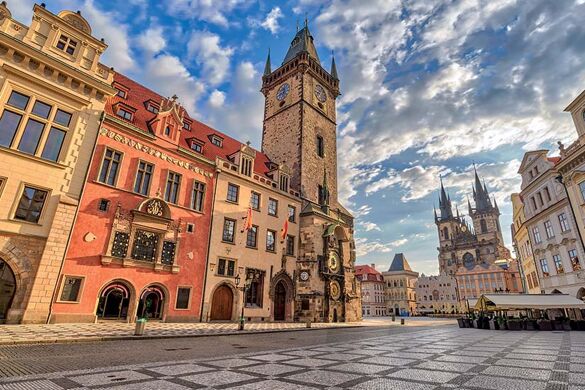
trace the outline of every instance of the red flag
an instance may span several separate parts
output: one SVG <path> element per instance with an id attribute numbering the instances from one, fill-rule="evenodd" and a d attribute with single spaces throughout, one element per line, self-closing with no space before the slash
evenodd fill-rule
<path id="1" fill-rule="evenodd" d="M 244 231 L 246 231 L 252 228 L 252 210 L 250 206 L 247 211 L 247 214 L 245 218 L 246 220 L 244 224 Z"/>
<path id="2" fill-rule="evenodd" d="M 281 242 L 283 242 L 287 236 L 288 230 L 288 218 L 287 218 L 284 223 L 282 230 L 281 238 Z"/>

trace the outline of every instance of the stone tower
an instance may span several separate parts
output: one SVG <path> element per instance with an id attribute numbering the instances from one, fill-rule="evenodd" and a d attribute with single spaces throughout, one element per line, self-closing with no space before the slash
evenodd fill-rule
<path id="1" fill-rule="evenodd" d="M 329 72 L 322 67 L 306 21 L 305 27 L 298 31 L 293 40 L 281 66 L 272 73 L 269 55 L 265 68 L 261 90 L 265 97 L 265 103 L 262 145 L 263 151 L 277 162 L 285 164 L 293 170 L 292 185 L 299 189 L 303 197 L 315 203 L 319 203 L 323 172 L 327 171 L 327 186 L 330 192 L 330 202 L 334 209 L 337 204 L 336 99 L 339 95 L 339 82 L 334 59 Z"/>
<path id="2" fill-rule="evenodd" d="M 476 170 L 473 188 L 473 195 L 475 206 L 473 209 L 470 204 L 468 204 L 469 214 L 473 221 L 474 229 L 479 240 L 491 240 L 496 239 L 503 243 L 503 239 L 499 220 L 500 212 L 494 197 L 493 204 L 484 181 L 482 185 Z"/>
<path id="3" fill-rule="evenodd" d="M 291 169 L 291 186 L 300 191 L 303 201 L 300 217 L 299 257 L 294 278 L 296 288 L 295 319 L 318 321 L 355 321 L 361 319 L 361 292 L 355 277 L 355 247 L 353 235 L 353 216 L 338 202 L 336 130 L 336 99 L 339 95 L 339 82 L 334 59 L 329 72 L 322 67 L 306 20 L 304 27 L 297 32 L 280 67 L 272 71 L 270 53 L 266 62 L 261 90 L 265 97 L 265 104 L 262 149 L 272 160 Z"/>

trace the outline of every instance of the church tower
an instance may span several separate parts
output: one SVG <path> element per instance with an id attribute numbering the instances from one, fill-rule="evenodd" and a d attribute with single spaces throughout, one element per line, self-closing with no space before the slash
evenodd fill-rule
<path id="1" fill-rule="evenodd" d="M 503 244 L 503 239 L 499 220 L 500 212 L 495 199 L 491 200 L 485 182 L 482 184 L 476 170 L 474 168 L 474 184 L 472 189 L 475 206 L 473 209 L 468 203 L 469 214 L 472 219 L 475 232 L 479 240 L 491 240 L 496 239 Z"/>
<path id="2" fill-rule="evenodd" d="M 293 277 L 296 286 L 295 319 L 301 321 L 357 321 L 361 319 L 361 290 L 355 276 L 355 245 L 353 235 L 353 216 L 338 202 L 336 128 L 336 99 L 339 95 L 339 81 L 334 59 L 328 72 L 322 66 L 306 19 L 304 27 L 297 31 L 281 65 L 273 71 L 269 52 L 264 71 L 261 91 L 265 97 L 262 150 L 272 161 L 289 167 L 291 171 L 291 186 L 299 191 L 303 200 L 299 221 L 300 226 L 299 253 L 296 273 Z"/>
<path id="3" fill-rule="evenodd" d="M 274 71 L 271 70 L 270 54 L 267 58 L 261 90 L 265 97 L 262 149 L 273 161 L 286 165 L 293 170 L 291 185 L 298 189 L 304 198 L 315 203 L 320 203 L 323 187 L 323 172 L 327 173 L 327 186 L 329 193 L 331 206 L 334 210 L 338 206 L 337 187 L 336 109 L 336 99 L 339 95 L 339 82 L 335 63 L 332 59 L 330 71 L 325 70 L 322 66 L 306 20 L 304 27 L 297 32 L 280 67 Z"/>

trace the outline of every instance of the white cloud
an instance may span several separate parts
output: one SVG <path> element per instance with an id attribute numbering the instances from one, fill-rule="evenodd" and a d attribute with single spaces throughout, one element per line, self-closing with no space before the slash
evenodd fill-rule
<path id="1" fill-rule="evenodd" d="M 226 15 L 235 9 L 241 7 L 245 7 L 253 2 L 250 0 L 169 0 L 168 5 L 165 7 L 171 15 L 181 18 L 193 18 L 226 27 L 230 24 Z"/>
<path id="2" fill-rule="evenodd" d="M 379 240 L 369 240 L 363 237 L 359 237 L 355 239 L 356 249 L 356 256 L 364 256 L 371 253 L 388 253 L 394 250 L 407 243 L 409 239 L 402 238 L 389 242 L 383 242 Z"/>
<path id="3" fill-rule="evenodd" d="M 209 103 L 211 107 L 215 108 L 219 108 L 223 106 L 225 102 L 226 97 L 224 92 L 218 90 L 214 90 L 210 95 L 209 99 Z"/>
<path id="4" fill-rule="evenodd" d="M 278 20 L 284 16 L 280 8 L 281 7 L 274 7 L 267 15 L 265 19 L 260 24 L 264 29 L 269 30 L 272 34 L 276 34 L 280 28 Z"/>
<path id="5" fill-rule="evenodd" d="M 197 116 L 196 103 L 203 93 L 205 89 L 204 85 L 192 75 L 176 56 L 161 54 L 148 61 L 144 70 L 148 76 L 149 86 L 162 95 L 167 96 L 171 96 L 175 94 L 179 97 L 179 101 L 185 106 L 191 116 Z"/>
<path id="6" fill-rule="evenodd" d="M 223 82 L 228 75 L 230 66 L 230 59 L 234 52 L 233 48 L 221 46 L 220 37 L 213 33 L 206 31 L 193 31 L 187 46 L 188 56 L 196 60 L 202 69 L 202 79 L 206 82 L 212 85 L 217 85 Z"/>
<path id="7" fill-rule="evenodd" d="M 158 26 L 152 26 L 141 34 L 136 39 L 138 46 L 142 48 L 145 52 L 154 54 L 158 53 L 163 50 L 166 46 L 166 41 L 163 36 L 163 29 L 160 25 Z"/>
<path id="8" fill-rule="evenodd" d="M 367 232 L 374 231 L 381 231 L 380 227 L 376 224 L 372 222 L 358 222 L 358 226 L 363 230 Z"/>

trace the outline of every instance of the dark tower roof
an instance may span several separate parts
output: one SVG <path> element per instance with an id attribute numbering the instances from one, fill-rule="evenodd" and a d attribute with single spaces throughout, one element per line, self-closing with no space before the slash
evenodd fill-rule
<path id="1" fill-rule="evenodd" d="M 388 271 L 388 272 L 399 271 L 412 271 L 412 270 L 410 266 L 403 253 L 396 253 Z"/>
<path id="2" fill-rule="evenodd" d="M 440 219 L 446 219 L 453 218 L 453 215 L 451 202 L 446 192 L 442 181 L 442 177 L 439 179 L 441 180 L 440 197 L 439 201 L 440 211 Z"/>
<path id="3" fill-rule="evenodd" d="M 268 51 L 268 55 L 266 61 L 264 72 L 264 76 L 267 76 L 271 74 L 272 73 L 271 68 L 271 63 L 270 52 L 270 48 Z"/>
<path id="4" fill-rule="evenodd" d="M 299 53 L 306 52 L 320 63 L 316 48 L 315 47 L 313 41 L 313 37 L 310 32 L 308 26 L 307 20 L 305 20 L 305 27 L 298 31 L 293 39 L 286 55 L 283 61 L 283 65 L 297 56 Z"/>
<path id="5" fill-rule="evenodd" d="M 330 73 L 332 77 L 338 80 L 338 74 L 334 57 L 332 54 L 332 60 Z"/>
<path id="6" fill-rule="evenodd" d="M 475 181 L 473 191 L 473 195 L 475 203 L 475 208 L 476 212 L 481 212 L 490 211 L 493 207 L 490 200 L 489 194 L 486 187 L 485 182 L 482 185 L 474 165 L 474 169 Z"/>

